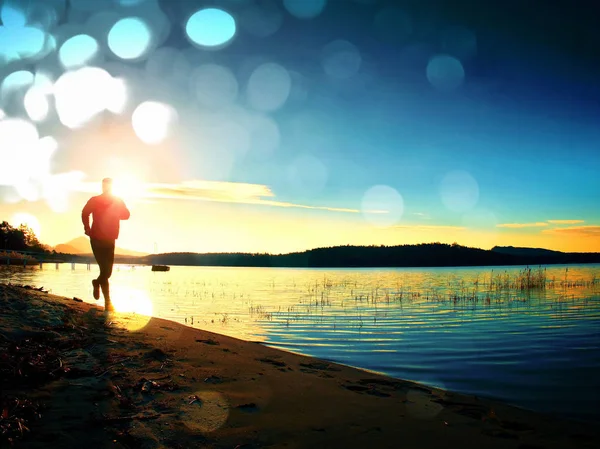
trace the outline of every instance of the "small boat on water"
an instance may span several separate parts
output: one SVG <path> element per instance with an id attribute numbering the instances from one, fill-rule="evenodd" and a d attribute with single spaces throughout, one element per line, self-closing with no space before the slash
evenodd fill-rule
<path id="1" fill-rule="evenodd" d="M 152 265 L 152 271 L 168 271 L 170 270 L 170 266 L 164 265 Z"/>

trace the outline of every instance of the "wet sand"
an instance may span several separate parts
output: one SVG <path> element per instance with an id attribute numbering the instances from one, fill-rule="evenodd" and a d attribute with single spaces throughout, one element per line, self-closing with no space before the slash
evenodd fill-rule
<path id="1" fill-rule="evenodd" d="M 61 447 L 68 448 L 313 448 L 511 448 L 515 449 L 592 448 L 600 443 L 600 433 L 588 424 L 561 420 L 481 398 L 458 394 L 270 348 L 258 343 L 243 341 L 153 317 L 142 329 L 131 331 L 134 317 L 104 311 L 102 301 L 96 306 L 29 288 L 0 284 L 0 370 L 3 407 L 0 424 L 15 437 L 14 447 L 35 448 Z M 39 405 L 38 416 L 24 418 L 25 429 L 18 427 L 17 417 L 26 414 L 28 401 Z M 0 446 L 9 445 L 6 436 L 0 438 Z"/>

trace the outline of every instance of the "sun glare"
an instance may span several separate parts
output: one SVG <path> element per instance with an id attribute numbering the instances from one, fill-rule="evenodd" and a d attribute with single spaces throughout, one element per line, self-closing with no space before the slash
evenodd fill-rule
<path id="1" fill-rule="evenodd" d="M 151 319 L 153 311 L 153 306 L 152 302 L 144 291 L 133 288 L 116 285 L 111 287 L 111 301 L 116 313 L 113 318 L 118 325 L 132 332 L 139 330 L 145 327 Z"/>
<path id="2" fill-rule="evenodd" d="M 144 183 L 134 176 L 130 175 L 126 175 L 113 178 L 113 194 L 127 201 L 135 200 L 143 197 L 145 193 L 145 188 Z"/>
<path id="3" fill-rule="evenodd" d="M 40 237 L 41 230 L 41 226 L 39 220 L 34 216 L 30 214 L 26 213 L 17 213 L 12 216 L 10 222 L 13 227 L 17 227 L 21 225 L 25 225 L 31 229 L 35 233 L 36 237 Z"/>

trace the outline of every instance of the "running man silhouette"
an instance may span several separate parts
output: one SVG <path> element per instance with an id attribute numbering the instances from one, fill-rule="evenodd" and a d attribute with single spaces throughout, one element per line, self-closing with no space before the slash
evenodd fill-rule
<path id="1" fill-rule="evenodd" d="M 112 195 L 112 178 L 105 178 L 102 182 L 102 194 L 89 199 L 82 211 L 82 219 L 85 234 L 89 236 L 93 253 L 100 269 L 100 273 L 97 279 L 92 280 L 94 298 L 98 300 L 100 296 L 100 287 L 106 303 L 106 308 L 110 308 L 109 279 L 112 273 L 114 260 L 115 242 L 118 237 L 120 228 L 120 221 L 129 219 L 130 213 L 122 199 Z M 93 220 L 90 228 L 89 219 L 91 213 Z"/>

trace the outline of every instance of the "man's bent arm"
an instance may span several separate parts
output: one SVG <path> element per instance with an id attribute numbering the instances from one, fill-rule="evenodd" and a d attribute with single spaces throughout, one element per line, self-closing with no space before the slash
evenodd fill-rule
<path id="1" fill-rule="evenodd" d="M 84 226 L 84 230 L 87 235 L 89 235 L 90 229 L 89 221 L 89 217 L 92 212 L 93 209 L 92 204 L 92 199 L 90 199 L 83 208 L 81 216 L 82 218 L 82 222 Z"/>
<path id="2" fill-rule="evenodd" d="M 130 217 L 130 212 L 123 201 L 121 199 L 121 206 L 122 206 L 119 217 L 122 220 L 128 220 Z"/>

